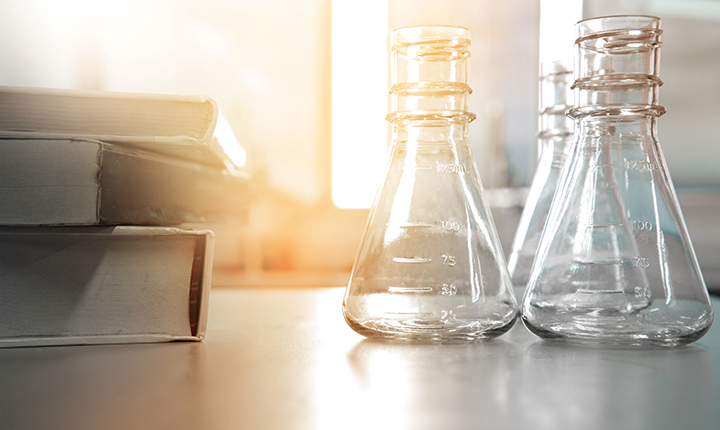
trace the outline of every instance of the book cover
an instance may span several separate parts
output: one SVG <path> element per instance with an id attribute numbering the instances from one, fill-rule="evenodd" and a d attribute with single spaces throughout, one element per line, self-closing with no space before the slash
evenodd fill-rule
<path id="1" fill-rule="evenodd" d="M 140 93 L 134 93 L 0 86 L 0 137 L 15 138 L 57 139 L 78 138 L 92 139 L 145 150 L 215 166 L 232 169 L 239 168 L 244 164 L 245 150 L 239 145 L 226 120 L 222 117 L 216 101 L 210 97 Z"/>
<path id="2" fill-rule="evenodd" d="M 158 342 L 178 340 L 203 340 L 206 330 L 208 301 L 211 278 L 213 232 L 160 227 L 124 227 L 62 227 L 22 228 L 0 227 L 0 347 L 79 344 Z"/>
<path id="3" fill-rule="evenodd" d="M 242 172 L 215 168 L 178 159 L 92 140 L 70 139 L 61 140 L 21 139 L 0 139 L 0 225 L 93 225 L 97 224 L 118 225 L 174 225 L 191 222 L 223 222 L 241 219 L 246 216 L 248 196 L 248 176 Z"/>

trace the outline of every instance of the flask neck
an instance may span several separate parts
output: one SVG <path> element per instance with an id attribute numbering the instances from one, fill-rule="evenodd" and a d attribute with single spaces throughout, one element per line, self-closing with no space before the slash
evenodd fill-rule
<path id="1" fill-rule="evenodd" d="M 576 27 L 578 37 L 575 43 L 575 81 L 573 85 L 575 92 L 575 108 L 569 111 L 572 118 L 579 118 L 589 115 L 633 115 L 639 113 L 649 113 L 658 117 L 665 112 L 665 108 L 658 105 L 658 91 L 663 81 L 658 77 L 661 40 L 660 20 L 656 17 L 642 16 L 617 16 L 598 18 L 582 21 Z"/>
<path id="2" fill-rule="evenodd" d="M 573 92 L 571 88 L 574 81 L 572 68 L 570 63 L 565 59 L 541 64 L 540 89 L 540 126 L 538 155 L 541 160 L 550 157 L 558 159 L 558 163 L 562 162 L 562 157 L 572 137 L 574 126 L 573 120 L 566 116 L 567 110 L 573 107 Z"/>
<path id="3" fill-rule="evenodd" d="M 588 147 L 610 145 L 643 144 L 647 142 L 657 142 L 657 123 L 658 119 L 656 115 L 648 114 L 631 117 L 618 115 L 596 116 L 587 116 L 580 119 L 577 123 L 577 129 L 576 140 L 580 146 Z"/>
<path id="4" fill-rule="evenodd" d="M 419 114 L 435 112 L 443 112 L 449 115 L 454 113 L 467 111 L 469 95 L 472 91 L 468 84 L 421 82 L 422 83 L 396 84 L 390 89 L 391 97 L 391 110 L 395 113 L 408 113 Z"/>
<path id="5" fill-rule="evenodd" d="M 462 117 L 451 119 L 412 119 L 404 118 L 393 122 L 393 147 L 436 147 L 439 145 L 467 145 L 468 141 L 468 120 Z"/>
<path id="6" fill-rule="evenodd" d="M 540 124 L 541 136 L 545 135 L 549 136 L 562 134 L 567 132 L 572 133 L 573 127 L 573 121 L 566 116 L 566 111 L 573 107 L 573 92 L 571 88 L 574 81 L 572 68 L 566 60 L 559 60 L 548 63 L 541 64 L 540 90 Z"/>
<path id="7" fill-rule="evenodd" d="M 472 91 L 468 83 L 470 56 L 470 36 L 468 30 L 460 27 L 442 26 L 421 26 L 403 28 L 394 31 L 392 35 L 392 85 L 389 91 L 391 95 L 391 110 L 394 115 L 410 115 L 421 116 L 431 114 L 450 116 L 468 111 L 468 96 Z"/>

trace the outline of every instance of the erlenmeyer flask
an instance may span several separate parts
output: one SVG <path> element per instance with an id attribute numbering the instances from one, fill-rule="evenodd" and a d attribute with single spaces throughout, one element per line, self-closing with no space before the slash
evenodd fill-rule
<path id="1" fill-rule="evenodd" d="M 508 331 L 516 319 L 517 308 L 501 247 L 483 192 L 467 138 L 468 123 L 476 116 L 466 111 L 468 93 L 469 31 L 462 27 L 405 27 L 392 33 L 393 83 L 391 90 L 393 111 L 387 118 L 393 125 L 393 138 L 388 174 L 371 211 L 343 303 L 343 311 L 346 321 L 355 331 L 368 337 L 413 341 L 453 341 L 474 340 L 496 336 Z"/>
<path id="2" fill-rule="evenodd" d="M 554 194 L 559 182 L 560 175 L 573 134 L 573 121 L 564 113 L 573 106 L 573 94 L 571 88 L 573 81 L 572 67 L 564 59 L 549 63 L 544 63 L 541 68 L 540 89 L 540 105 L 539 160 L 518 226 L 508 261 L 509 270 L 514 286 L 525 288 L 529 279 L 531 269 Z"/>
<path id="3" fill-rule="evenodd" d="M 657 138 L 657 120 L 666 110 L 657 104 L 660 37 L 659 18 L 644 16 L 616 16 L 586 20 L 577 23 L 575 78 L 575 106 L 569 114 L 576 119 L 577 129 L 539 247 L 522 306 L 524 324 L 535 334 L 545 338 L 563 338 L 581 342 L 636 345 L 678 345 L 693 342 L 707 332 L 713 320 L 712 307 Z"/>

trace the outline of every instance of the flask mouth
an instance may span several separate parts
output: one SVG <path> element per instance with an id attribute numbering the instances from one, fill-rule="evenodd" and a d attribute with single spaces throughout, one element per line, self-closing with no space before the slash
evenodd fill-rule
<path id="1" fill-rule="evenodd" d="M 416 26 L 394 30 L 391 37 L 393 78 L 392 82 L 394 87 L 410 84 L 416 85 L 421 83 L 444 84 L 452 83 L 461 84 L 467 84 L 470 58 L 470 33 L 466 28 L 446 26 Z"/>
<path id="2" fill-rule="evenodd" d="M 424 117 L 431 115 L 444 118 L 449 111 L 454 113 L 467 111 L 469 93 L 473 92 L 468 84 L 470 56 L 470 33 L 467 28 L 452 26 L 414 26 L 393 30 L 391 37 L 392 49 L 392 85 L 389 91 L 391 95 L 391 109 L 398 115 L 389 115 L 386 119 L 409 116 Z"/>
<path id="3" fill-rule="evenodd" d="M 404 47 L 421 44 L 425 44 L 430 41 L 444 43 L 456 47 L 465 47 L 469 49 L 470 41 L 470 32 L 467 28 L 456 26 L 410 26 L 393 30 L 391 36 L 391 44 L 393 51 Z"/>
<path id="4" fill-rule="evenodd" d="M 657 53 L 662 45 L 660 38 L 663 32 L 660 28 L 660 18 L 649 16 L 620 15 L 595 18 L 579 21 L 576 25 L 577 38 L 575 44 L 579 51 L 575 57 L 581 61 L 575 65 L 576 72 L 580 72 L 580 77 L 595 75 L 618 73 L 630 74 L 643 72 L 649 75 L 657 75 Z"/>
<path id="5" fill-rule="evenodd" d="M 660 18 L 655 16 L 647 15 L 614 15 L 589 18 L 579 21 L 576 25 L 577 38 L 576 43 L 582 40 L 605 37 L 606 32 L 612 34 L 619 34 L 638 35 L 644 33 L 652 33 L 661 34 L 660 23 Z"/>
<path id="6" fill-rule="evenodd" d="M 568 116 L 575 119 L 590 115 L 618 115 L 624 117 L 646 114 L 660 117 L 666 110 L 658 105 L 658 88 L 664 83 L 659 77 L 659 50 L 662 45 L 660 23 L 660 18 L 646 15 L 618 15 L 592 18 L 580 21 L 576 25 L 576 51 L 575 80 L 571 88 L 575 90 L 575 108 L 569 111 Z"/>
<path id="7" fill-rule="evenodd" d="M 662 46 L 660 39 L 663 31 L 660 27 L 660 18 L 652 16 L 636 15 L 620 15 L 592 18 L 580 21 L 576 24 L 577 37 L 575 43 L 582 49 L 593 51 L 597 54 L 614 55 L 645 53 L 652 53 Z"/>

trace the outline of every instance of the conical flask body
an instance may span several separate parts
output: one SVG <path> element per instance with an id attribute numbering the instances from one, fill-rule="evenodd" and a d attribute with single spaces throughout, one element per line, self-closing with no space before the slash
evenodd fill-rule
<path id="1" fill-rule="evenodd" d="M 515 287 L 525 288 L 529 279 L 532 266 L 539 244 L 541 235 L 547 219 L 555 191 L 559 183 L 560 174 L 565 158 L 565 153 L 552 151 L 544 154 L 539 161 L 527 197 L 516 232 L 508 262 L 511 278 Z"/>
<path id="2" fill-rule="evenodd" d="M 344 315 L 351 328 L 366 336 L 403 340 L 445 341 L 474 340 L 496 336 L 509 330 L 516 318 L 516 305 L 511 283 L 492 218 L 484 199 L 479 177 L 466 138 L 467 120 L 453 121 L 437 119 L 412 121 L 397 125 L 387 177 L 372 209 L 347 290 L 343 306 Z"/>
<path id="3" fill-rule="evenodd" d="M 573 148 L 543 234 L 523 305 L 523 320 L 529 329 L 542 337 L 606 343 L 676 345 L 695 341 L 709 329 L 713 315 L 707 292 L 660 147 L 654 133 L 656 117 L 615 120 L 586 118 L 580 122 L 583 136 Z"/>
<path id="4" fill-rule="evenodd" d="M 518 225 L 508 261 L 509 270 L 514 287 L 525 288 L 529 279 L 531 269 L 550 208 L 555 191 L 559 183 L 560 175 L 573 134 L 573 121 L 565 115 L 566 110 L 573 106 L 571 86 L 573 81 L 572 67 L 563 60 L 541 65 L 543 71 L 540 79 L 541 89 L 539 146 L 540 155 L 530 188 Z"/>
<path id="5" fill-rule="evenodd" d="M 606 344 L 675 346 L 695 341 L 706 333 L 713 321 L 713 310 L 657 137 L 657 121 L 666 110 L 657 104 L 658 87 L 663 82 L 657 77 L 660 39 L 659 19 L 645 16 L 598 17 L 578 23 L 575 78 L 575 107 L 568 112 L 576 119 L 576 132 L 541 238 L 522 305 L 523 322 L 532 332 L 544 338 Z"/>
<path id="6" fill-rule="evenodd" d="M 405 341 L 428 341 L 439 342 L 472 341 L 497 336 L 509 330 L 517 318 L 517 307 L 509 274 L 490 212 L 484 199 L 479 177 L 467 139 L 468 123 L 476 117 L 467 111 L 468 96 L 472 91 L 467 82 L 470 53 L 470 34 L 466 28 L 443 26 L 422 26 L 397 29 L 392 34 L 393 84 L 390 89 L 393 111 L 387 118 L 394 126 L 388 174 L 372 208 L 343 302 L 344 318 L 354 330 L 368 337 Z"/>

